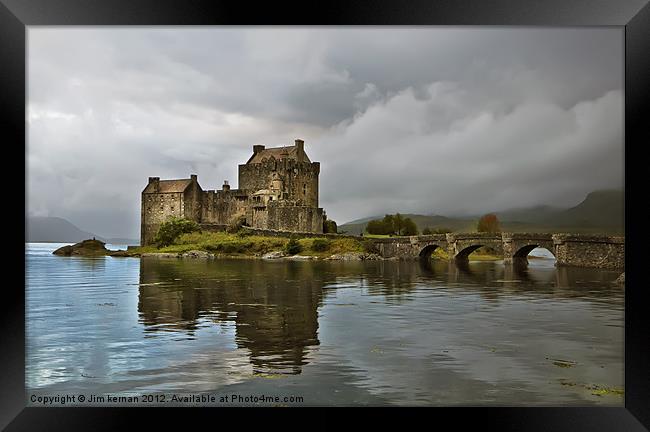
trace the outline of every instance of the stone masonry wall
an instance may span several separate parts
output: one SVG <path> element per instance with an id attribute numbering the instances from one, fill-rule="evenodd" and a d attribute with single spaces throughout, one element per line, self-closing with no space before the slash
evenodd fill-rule
<path id="1" fill-rule="evenodd" d="M 556 260 L 557 266 L 570 265 L 588 267 L 602 268 L 623 269 L 625 265 L 625 246 L 623 237 L 599 236 L 557 234 L 552 236 L 555 246 Z"/>
<path id="2" fill-rule="evenodd" d="M 185 201 L 183 193 L 170 193 L 146 194 L 142 193 L 141 220 L 141 245 L 146 245 L 152 243 L 160 225 L 162 223 L 170 217 L 185 217 Z"/>
<path id="3" fill-rule="evenodd" d="M 238 190 L 232 190 L 204 191 L 202 195 L 202 212 L 201 223 L 222 224 L 227 225 L 241 216 L 246 216 L 249 200 L 246 191 Z"/>
<path id="4" fill-rule="evenodd" d="M 298 232 L 291 232 L 267 229 L 261 229 L 250 227 L 242 227 L 242 230 L 251 234 L 265 236 L 289 238 L 293 236 L 301 238 L 303 237 L 308 238 L 329 238 L 333 239 L 340 238 L 351 238 L 361 240 L 363 240 L 363 237 L 352 235 L 329 233 Z"/>
<path id="5" fill-rule="evenodd" d="M 270 203 L 267 207 L 267 223 L 266 228 L 273 230 L 305 232 L 322 233 L 323 227 L 323 220 L 322 209 L 306 206 L 293 206 L 281 205 L 274 203 Z"/>
<path id="6" fill-rule="evenodd" d="M 291 159 L 285 159 L 277 160 L 272 158 L 262 163 L 239 165 L 239 188 L 253 192 L 269 188 L 274 174 L 282 181 L 284 191 L 287 195 L 287 199 L 294 201 L 299 201 L 304 205 L 318 208 L 318 178 L 320 171 L 320 163 L 298 162 Z"/>

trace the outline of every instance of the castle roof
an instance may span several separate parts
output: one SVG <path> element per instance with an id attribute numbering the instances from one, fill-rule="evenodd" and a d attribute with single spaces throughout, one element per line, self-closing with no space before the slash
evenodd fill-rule
<path id="1" fill-rule="evenodd" d="M 149 183 L 143 192 L 144 193 L 177 193 L 184 192 L 191 183 L 193 179 L 177 179 L 173 180 L 158 180 L 158 189 L 156 192 L 154 183 Z"/>
<path id="2" fill-rule="evenodd" d="M 252 156 L 247 162 L 247 164 L 256 163 L 261 163 L 263 159 L 268 159 L 272 156 L 277 160 L 285 158 L 297 160 L 297 154 L 298 150 L 296 146 L 285 146 L 283 147 L 267 148 L 260 151 Z M 311 162 L 305 153 L 304 157 L 304 161 L 311 163 Z"/>

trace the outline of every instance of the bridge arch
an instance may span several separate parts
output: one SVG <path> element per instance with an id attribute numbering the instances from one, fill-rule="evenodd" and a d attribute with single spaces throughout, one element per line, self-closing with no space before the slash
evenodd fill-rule
<path id="1" fill-rule="evenodd" d="M 478 244 L 474 244 L 465 247 L 460 250 L 456 255 L 457 260 L 458 259 L 463 260 L 469 259 L 468 258 L 471 253 L 484 246 L 488 246 L 489 248 L 489 245 Z"/>
<path id="2" fill-rule="evenodd" d="M 421 259 L 431 259 L 431 255 L 433 254 L 436 249 L 440 248 L 445 249 L 445 247 L 441 245 L 437 244 L 428 244 L 423 247 L 420 250 L 419 254 L 418 254 Z"/>
<path id="3" fill-rule="evenodd" d="M 556 254 L 552 247 L 549 248 L 547 245 L 539 244 L 528 244 L 517 249 L 513 254 L 513 258 L 526 258 L 534 249 L 538 248 L 542 248 L 547 250 L 556 258 Z"/>

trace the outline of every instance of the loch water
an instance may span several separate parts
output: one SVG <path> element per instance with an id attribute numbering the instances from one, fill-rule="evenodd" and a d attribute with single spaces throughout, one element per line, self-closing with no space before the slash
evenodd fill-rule
<path id="1" fill-rule="evenodd" d="M 26 386 L 29 405 L 40 405 L 29 398 L 46 395 L 135 395 L 162 395 L 168 404 L 172 395 L 215 395 L 218 403 L 195 401 L 191 404 L 218 405 L 221 395 L 257 395 L 281 398 L 265 405 L 435 405 L 509 406 L 624 405 L 624 287 L 613 283 L 620 272 L 555 266 L 552 258 L 531 259 L 527 267 L 505 266 L 502 261 L 458 264 L 441 261 L 305 261 L 242 259 L 82 258 L 51 255 L 60 244 L 26 243 Z M 261 404 L 249 398 L 232 404 Z M 103 405 L 75 400 L 71 405 Z"/>

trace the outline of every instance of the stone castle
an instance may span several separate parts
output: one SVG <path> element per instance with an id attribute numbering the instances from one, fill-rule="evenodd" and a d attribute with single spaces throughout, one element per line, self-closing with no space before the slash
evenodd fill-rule
<path id="1" fill-rule="evenodd" d="M 196 175 L 190 175 L 190 179 L 161 180 L 157 177 L 149 177 L 149 181 L 142 193 L 141 210 L 141 245 L 151 244 L 162 222 L 171 217 L 182 217 L 199 223 L 203 229 L 221 230 L 238 221 L 245 219 L 247 225 L 254 228 L 283 231 L 323 233 L 324 210 L 318 207 L 318 183 L 320 163 L 310 161 L 304 150 L 304 141 L 297 139 L 294 146 L 266 148 L 262 145 L 254 145 L 252 155 L 245 164 L 238 165 L 238 189 L 232 189 L 226 180 L 220 190 L 202 190 Z"/>

